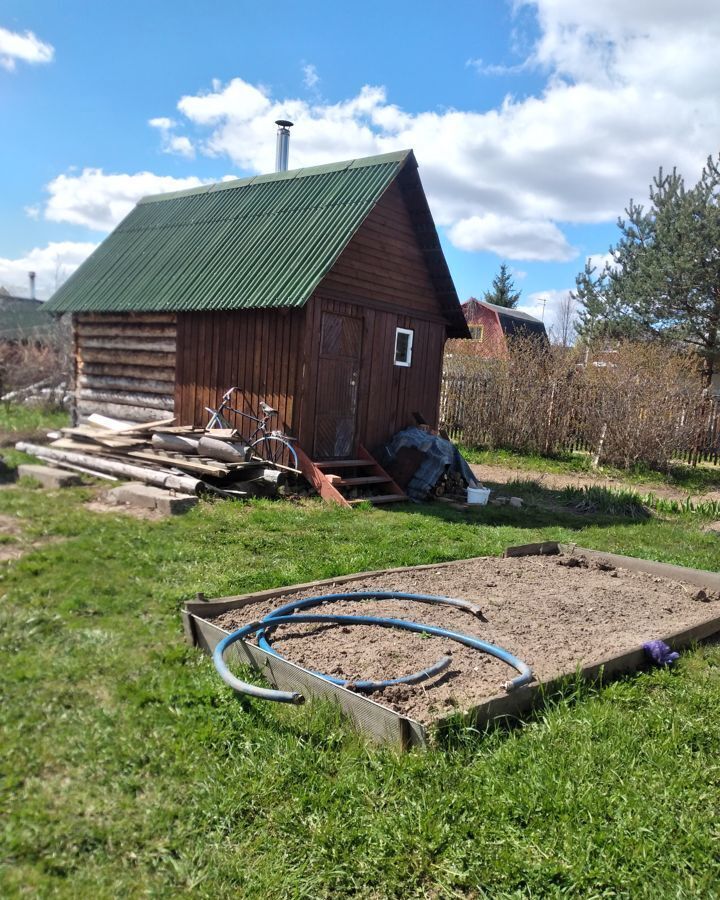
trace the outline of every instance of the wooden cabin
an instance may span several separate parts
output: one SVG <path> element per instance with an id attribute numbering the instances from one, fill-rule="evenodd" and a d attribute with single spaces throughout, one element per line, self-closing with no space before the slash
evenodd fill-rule
<path id="1" fill-rule="evenodd" d="M 146 421 L 174 414 L 180 424 L 204 424 L 228 387 L 239 385 L 249 412 L 263 400 L 279 411 L 278 426 L 295 437 L 307 460 L 318 461 L 355 458 L 360 447 L 375 448 L 418 417 L 436 427 L 445 338 L 470 336 L 423 190 L 412 150 L 379 156 L 226 182 L 143 199 L 48 302 L 48 311 L 72 314 L 76 349 L 76 411 L 80 421 L 93 411 L 133 421 Z"/>

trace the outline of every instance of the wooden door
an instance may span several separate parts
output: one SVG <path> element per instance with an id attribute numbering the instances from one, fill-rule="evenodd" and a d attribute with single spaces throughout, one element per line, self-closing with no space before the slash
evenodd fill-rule
<path id="1" fill-rule="evenodd" d="M 315 416 L 314 459 L 321 459 L 350 457 L 355 452 L 355 445 L 359 379 L 362 348 L 363 320 L 357 317 L 342 315 L 325 311 L 322 315 Z"/>

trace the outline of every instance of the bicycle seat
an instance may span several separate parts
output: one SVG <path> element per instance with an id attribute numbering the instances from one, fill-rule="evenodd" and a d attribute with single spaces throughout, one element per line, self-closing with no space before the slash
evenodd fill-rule
<path id="1" fill-rule="evenodd" d="M 277 415 L 279 411 L 271 407 L 262 400 L 259 404 L 264 414 L 268 416 Z"/>

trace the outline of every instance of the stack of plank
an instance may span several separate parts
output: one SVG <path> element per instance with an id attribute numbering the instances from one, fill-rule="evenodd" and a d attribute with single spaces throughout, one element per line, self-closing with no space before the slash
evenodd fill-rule
<path id="1" fill-rule="evenodd" d="M 121 421 L 98 415 L 90 415 L 86 424 L 60 429 L 42 455 L 45 460 L 61 467 L 73 468 L 106 477 L 108 472 L 123 478 L 123 465 L 127 470 L 127 477 L 137 478 L 141 468 L 154 473 L 170 473 L 193 476 L 184 482 L 196 493 L 198 484 L 231 490 L 237 486 L 260 482 L 276 488 L 283 480 L 287 469 L 255 456 L 234 430 L 214 429 L 210 432 L 191 426 L 174 426 L 174 418 L 142 424 Z"/>

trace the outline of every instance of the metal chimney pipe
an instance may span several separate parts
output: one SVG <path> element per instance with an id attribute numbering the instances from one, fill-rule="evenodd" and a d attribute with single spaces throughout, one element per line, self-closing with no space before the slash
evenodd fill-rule
<path id="1" fill-rule="evenodd" d="M 278 125 L 277 139 L 276 144 L 276 153 L 275 172 L 286 171 L 288 168 L 290 129 L 294 124 L 287 120 L 276 120 L 275 124 Z"/>
<path id="2" fill-rule="evenodd" d="M 36 274 L 33 270 L 29 272 L 30 290 L 30 299 L 34 300 L 36 299 L 35 290 L 35 284 Z"/>

